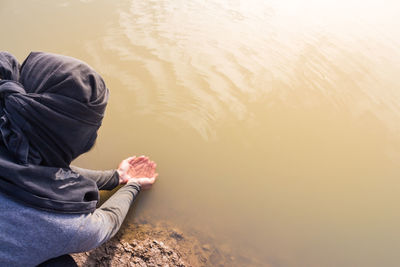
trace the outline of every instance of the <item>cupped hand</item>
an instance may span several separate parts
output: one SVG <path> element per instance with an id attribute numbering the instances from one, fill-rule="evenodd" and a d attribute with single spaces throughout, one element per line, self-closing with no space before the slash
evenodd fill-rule
<path id="1" fill-rule="evenodd" d="M 142 189 L 149 189 L 156 180 L 158 173 L 156 173 L 156 162 L 150 161 L 148 157 L 142 156 L 138 157 L 134 156 L 126 159 L 121 162 L 117 170 L 119 174 L 120 180 L 120 184 L 124 184 L 128 182 L 135 182 L 141 185 Z"/>

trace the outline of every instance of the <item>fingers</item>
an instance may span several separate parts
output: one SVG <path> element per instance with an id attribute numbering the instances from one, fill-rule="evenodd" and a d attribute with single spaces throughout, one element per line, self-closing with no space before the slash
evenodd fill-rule
<path id="1" fill-rule="evenodd" d="M 143 158 L 145 157 L 141 158 L 140 158 L 136 160 L 131 163 L 131 167 L 133 167 L 134 168 L 136 172 L 142 172 L 145 168 L 148 163 L 148 158 Z"/>
<path id="2" fill-rule="evenodd" d="M 153 166 L 154 162 L 150 161 L 148 165 L 147 164 L 146 172 L 148 177 L 153 177 Z"/>
<path id="3" fill-rule="evenodd" d="M 146 160 L 147 158 L 148 160 L 148 157 L 142 156 L 138 157 L 135 157 L 137 158 L 131 160 L 130 163 L 133 164 L 142 162 Z"/>
<path id="4" fill-rule="evenodd" d="M 136 156 L 130 156 L 132 157 L 129 157 L 125 160 L 129 162 L 130 162 L 136 158 Z"/>
<path id="5" fill-rule="evenodd" d="M 154 162 L 151 161 L 148 166 L 147 171 L 149 177 L 153 177 L 154 173 Z"/>
<path id="6" fill-rule="evenodd" d="M 132 165 L 135 165 L 146 161 L 149 159 L 143 156 L 141 156 L 136 158 L 135 158 L 128 162 Z"/>
<path id="7" fill-rule="evenodd" d="M 136 164 L 134 167 L 134 168 L 137 172 L 146 173 L 148 164 L 148 162 L 143 162 L 138 165 Z"/>
<path id="8" fill-rule="evenodd" d="M 157 164 L 154 162 L 152 162 L 152 167 L 151 176 L 154 177 L 156 176 L 154 176 L 156 172 L 156 168 Z"/>
<path id="9" fill-rule="evenodd" d="M 146 166 L 146 167 L 144 171 L 146 175 L 146 177 L 153 177 L 154 175 L 155 170 L 154 165 L 155 163 L 153 161 L 149 161 Z"/>

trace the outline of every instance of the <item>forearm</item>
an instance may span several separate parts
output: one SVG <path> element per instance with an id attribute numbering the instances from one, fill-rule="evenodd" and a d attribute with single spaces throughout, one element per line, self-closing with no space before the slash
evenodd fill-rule
<path id="1" fill-rule="evenodd" d="M 101 242 L 102 243 L 110 239 L 117 233 L 121 226 L 128 212 L 130 207 L 139 193 L 141 189 L 140 185 L 136 183 L 131 182 L 121 188 L 112 196 L 99 208 L 95 211 L 93 215 L 100 217 L 103 221 L 102 232 L 101 230 L 103 236 Z"/>
<path id="2" fill-rule="evenodd" d="M 129 183 L 121 188 L 100 207 L 97 209 L 92 214 L 82 215 L 82 218 L 79 229 L 71 239 L 68 245 L 62 253 L 68 254 L 71 253 L 76 253 L 90 250 L 99 246 L 113 237 L 119 230 L 131 206 L 141 189 L 139 184 L 133 183 Z"/>
<path id="3" fill-rule="evenodd" d="M 71 243 L 70 250 L 74 252 L 90 250 L 102 244 L 114 236 L 120 228 L 131 206 L 141 189 L 149 189 L 154 182 L 157 176 L 155 172 L 156 164 L 142 155 L 141 157 L 131 157 L 122 161 L 118 168 L 121 173 L 121 178 L 118 174 L 118 183 L 120 179 L 123 183 L 126 179 L 128 183 L 121 188 L 102 205 L 91 214 L 87 215 L 83 220 L 77 235 L 77 242 Z M 72 168 L 85 175 L 80 168 Z"/>
<path id="4" fill-rule="evenodd" d="M 118 186 L 119 184 L 119 176 L 117 171 L 115 170 L 108 170 L 104 171 L 92 170 L 85 169 L 70 165 L 71 170 L 72 170 L 80 175 L 93 180 L 95 181 L 100 191 L 101 190 L 111 190 Z"/>

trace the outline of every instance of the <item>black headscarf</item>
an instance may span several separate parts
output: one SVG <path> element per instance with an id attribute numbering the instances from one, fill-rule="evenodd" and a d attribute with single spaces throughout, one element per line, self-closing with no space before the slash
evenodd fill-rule
<path id="1" fill-rule="evenodd" d="M 41 209 L 69 213 L 88 213 L 94 211 L 99 197 L 98 189 L 94 181 L 74 173 L 69 167 L 71 161 L 81 154 L 89 150 L 94 144 L 104 113 L 108 99 L 108 91 L 101 77 L 91 68 L 81 61 L 70 57 L 40 52 L 32 52 L 21 66 L 11 54 L 0 51 L 0 191 L 28 205 Z"/>

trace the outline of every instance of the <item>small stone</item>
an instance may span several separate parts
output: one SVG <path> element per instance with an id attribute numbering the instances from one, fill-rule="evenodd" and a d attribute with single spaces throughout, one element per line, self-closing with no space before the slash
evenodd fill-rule
<path id="1" fill-rule="evenodd" d="M 207 261 L 207 260 L 204 256 L 200 255 L 199 254 L 199 258 L 201 262 L 206 263 Z"/>
<path id="2" fill-rule="evenodd" d="M 175 229 L 174 228 L 171 232 L 170 236 L 175 239 L 179 241 L 184 239 L 183 235 L 184 234 L 179 231 Z"/>
<path id="3" fill-rule="evenodd" d="M 211 246 L 208 244 L 204 244 L 202 247 L 203 250 L 206 251 L 210 251 L 211 250 Z"/>

